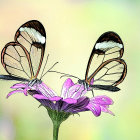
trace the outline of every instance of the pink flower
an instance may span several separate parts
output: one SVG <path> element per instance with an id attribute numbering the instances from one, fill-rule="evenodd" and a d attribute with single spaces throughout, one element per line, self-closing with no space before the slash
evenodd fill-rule
<path id="1" fill-rule="evenodd" d="M 36 99 L 45 107 L 61 112 L 66 112 L 74 114 L 77 113 L 85 111 L 92 111 L 92 112 L 96 117 L 101 115 L 101 112 L 105 112 L 114 115 L 108 108 L 110 107 L 108 106 L 113 104 L 113 103 L 112 99 L 104 95 L 100 96 L 96 96 L 92 98 L 85 96 L 87 92 L 87 89 L 85 89 L 84 85 L 76 84 L 74 84 L 72 80 L 69 77 L 64 83 L 62 89 L 61 96 L 57 96 L 57 94 L 44 83 L 43 82 L 39 84 L 39 83 L 33 85 L 32 87 L 28 85 L 28 83 L 23 84 L 19 83 L 12 86 L 11 89 L 17 89 L 13 91 L 8 94 L 7 97 L 8 97 L 15 93 L 20 93 L 18 92 L 24 93 L 27 97 L 28 93 L 34 97 Z"/>

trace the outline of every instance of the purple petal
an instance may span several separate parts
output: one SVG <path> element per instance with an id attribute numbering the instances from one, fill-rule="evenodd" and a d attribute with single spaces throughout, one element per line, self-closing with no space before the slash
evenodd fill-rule
<path id="1" fill-rule="evenodd" d="M 42 94 L 47 96 L 48 97 L 53 97 L 57 95 L 55 92 L 44 83 L 43 82 L 40 84 L 38 84 L 38 89 Z"/>
<path id="2" fill-rule="evenodd" d="M 52 103 L 54 102 L 47 99 L 37 99 L 43 106 L 51 108 L 51 109 L 55 110 L 55 108 L 56 108 L 54 103 Z"/>
<path id="3" fill-rule="evenodd" d="M 64 83 L 62 88 L 61 97 L 66 98 L 67 97 L 67 93 L 70 87 L 71 87 L 75 84 L 73 82 L 69 77 Z"/>
<path id="4" fill-rule="evenodd" d="M 79 98 L 77 101 L 77 103 L 72 106 L 71 109 L 69 109 L 67 110 L 73 113 L 77 113 L 80 112 L 87 109 L 86 108 L 86 107 L 89 103 L 90 99 L 89 98 L 84 96 L 84 97 Z"/>
<path id="5" fill-rule="evenodd" d="M 104 96 L 97 96 L 91 99 L 91 102 L 95 104 L 106 105 L 112 105 L 113 104 L 113 100 L 112 99 L 108 97 L 103 95 Z"/>
<path id="6" fill-rule="evenodd" d="M 100 116 L 101 112 L 101 107 L 97 104 L 91 105 L 93 104 L 89 104 L 86 108 L 87 108 L 92 111 L 92 112 L 96 117 Z"/>
<path id="7" fill-rule="evenodd" d="M 42 84 L 45 88 L 49 90 L 51 94 L 51 95 L 55 96 L 53 95 L 57 95 L 55 92 L 44 83 L 42 81 Z"/>
<path id="8" fill-rule="evenodd" d="M 16 93 L 24 93 L 24 91 L 22 90 L 16 90 L 12 91 L 8 94 L 6 98 L 7 98 L 12 95 Z"/>
<path id="9" fill-rule="evenodd" d="M 77 102 L 78 103 L 70 104 L 65 102 L 61 103 L 61 110 L 66 112 L 77 113 L 82 111 L 86 111 L 89 110 L 85 107 L 88 105 L 89 101 L 90 101 L 88 97 L 82 97 L 78 99 Z"/>
<path id="10" fill-rule="evenodd" d="M 72 93 L 74 94 L 70 97 L 76 99 L 80 98 L 80 97 L 85 95 L 87 91 L 87 89 L 85 89 L 84 85 L 80 85 L 78 90 L 74 93 Z"/>
<path id="11" fill-rule="evenodd" d="M 25 96 L 27 96 L 28 92 L 28 88 L 25 88 L 24 91 L 23 91 Z"/>
<path id="12" fill-rule="evenodd" d="M 36 94 L 32 96 L 35 98 L 38 99 L 49 99 L 43 95 L 37 94 Z"/>
<path id="13" fill-rule="evenodd" d="M 60 111 L 62 107 L 65 102 L 63 101 L 62 100 L 62 99 L 58 101 L 56 101 L 55 106 L 55 110 Z M 66 102 L 66 104 L 67 104 L 67 103 Z"/>
<path id="14" fill-rule="evenodd" d="M 101 110 L 106 113 L 108 113 L 114 116 L 116 115 L 113 113 L 113 112 L 102 106 L 101 105 Z"/>
<path id="15" fill-rule="evenodd" d="M 98 105 L 101 109 L 101 111 L 108 113 L 112 115 L 114 115 L 109 109 L 108 111 L 109 105 L 112 105 L 113 104 L 113 100 L 110 98 L 106 96 L 97 96 L 91 99 L 89 104 L 87 108 L 89 109 L 96 115 L 94 116 L 98 116 L 98 114 L 95 114 L 91 109 L 94 107 L 95 109 L 95 105 L 97 109 Z"/>
<path id="16" fill-rule="evenodd" d="M 54 101 L 58 101 L 62 99 L 62 97 L 56 96 L 49 98 L 49 100 Z"/>
<path id="17" fill-rule="evenodd" d="M 13 89 L 26 88 L 27 86 L 27 84 L 26 84 L 16 83 L 18 84 L 14 84 L 11 88 Z"/>
<path id="18" fill-rule="evenodd" d="M 69 104 L 73 104 L 77 103 L 77 100 L 72 98 L 67 98 L 63 100 L 65 102 Z"/>
<path id="19" fill-rule="evenodd" d="M 81 106 L 82 104 L 85 105 L 86 104 L 86 107 L 90 100 L 88 97 L 84 96 L 79 98 L 77 101 L 77 104 Z M 83 103 L 81 104 L 81 103 Z M 88 102 L 87 101 L 88 101 Z M 87 102 L 87 103 L 86 103 Z"/>
<path id="20" fill-rule="evenodd" d="M 82 90 L 81 97 L 85 95 L 89 90 L 91 90 L 90 86 L 87 91 L 87 89 L 86 88 L 83 92 Z"/>
<path id="21" fill-rule="evenodd" d="M 69 88 L 68 95 L 67 94 L 68 97 L 66 98 L 73 98 L 77 93 L 77 91 L 79 96 L 83 93 L 81 92 L 83 91 L 79 92 L 78 91 L 83 89 L 83 85 L 76 84 L 74 85 L 73 86 Z"/>
<path id="22" fill-rule="evenodd" d="M 70 105 L 71 105 L 73 104 L 68 104 L 68 103 L 63 101 L 63 103 L 61 107 L 61 111 L 65 111 L 65 108 L 67 111 L 67 107 L 68 109 Z"/>

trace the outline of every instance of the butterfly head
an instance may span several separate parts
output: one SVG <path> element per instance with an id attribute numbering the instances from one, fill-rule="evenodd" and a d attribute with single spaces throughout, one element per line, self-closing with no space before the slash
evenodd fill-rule
<path id="1" fill-rule="evenodd" d="M 87 89 L 88 91 L 89 85 L 85 80 L 80 80 L 79 78 L 78 82 L 79 84 L 84 86 L 86 90 Z"/>

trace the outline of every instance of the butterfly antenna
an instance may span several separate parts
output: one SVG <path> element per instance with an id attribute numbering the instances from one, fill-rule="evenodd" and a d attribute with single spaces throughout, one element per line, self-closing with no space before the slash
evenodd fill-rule
<path id="1" fill-rule="evenodd" d="M 65 77 L 71 77 L 76 78 L 80 80 L 81 79 L 77 77 L 72 75 L 60 72 L 56 71 L 47 71 L 50 72 L 54 72 L 59 74 L 63 74 L 62 75 L 60 78 Z"/>
<path id="2" fill-rule="evenodd" d="M 42 77 L 42 76 L 46 66 L 46 65 L 48 61 L 49 55 L 48 53 L 47 59 L 44 66 L 43 71 L 42 70 L 40 81 Z"/>
<path id="3" fill-rule="evenodd" d="M 51 69 L 57 64 L 59 63 L 57 62 L 55 63 L 54 64 L 51 68 L 46 71 L 48 72 L 46 72 L 42 75 L 41 79 L 49 72 L 50 72 Z"/>

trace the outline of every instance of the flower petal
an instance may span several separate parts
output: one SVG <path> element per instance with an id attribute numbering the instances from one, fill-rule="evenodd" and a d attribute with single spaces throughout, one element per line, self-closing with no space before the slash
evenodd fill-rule
<path id="1" fill-rule="evenodd" d="M 75 84 L 73 82 L 69 77 L 64 83 L 62 88 L 61 97 L 66 98 L 67 97 L 67 93 L 70 87 L 71 87 Z"/>
<path id="2" fill-rule="evenodd" d="M 25 88 L 24 91 L 23 91 L 25 96 L 27 96 L 28 92 L 28 88 Z"/>
<path id="3" fill-rule="evenodd" d="M 55 110 L 60 111 L 61 110 L 64 103 L 68 104 L 61 99 L 60 100 L 55 102 Z"/>
<path id="4" fill-rule="evenodd" d="M 61 105 L 61 109 L 60 110 L 65 112 L 76 113 L 84 111 L 88 111 L 88 109 L 86 107 L 88 104 L 90 100 L 88 97 L 82 97 L 76 100 L 78 101 L 72 104 L 69 103 L 71 102 L 66 102 L 62 101 L 64 102 L 61 101 L 59 104 Z M 69 99 L 68 97 L 67 99 Z M 66 100 L 65 98 L 64 100 Z"/>
<path id="5" fill-rule="evenodd" d="M 74 95 L 70 96 L 75 99 L 77 99 L 85 95 L 87 91 L 87 89 L 83 86 L 85 85 L 80 85 L 78 89 L 76 89 L 78 90 L 74 92 L 76 93 L 71 93 Z M 74 86 L 73 85 L 73 87 L 74 87 Z"/>
<path id="6" fill-rule="evenodd" d="M 109 109 L 108 111 L 109 105 L 112 105 L 113 104 L 113 100 L 112 99 L 108 97 L 103 95 L 104 96 L 97 96 L 91 99 L 90 98 L 90 102 L 88 106 L 86 107 L 89 109 L 93 112 L 95 116 L 97 116 L 100 114 L 96 113 L 99 111 L 94 112 L 96 111 L 94 111 L 96 107 L 97 110 L 99 106 L 100 108 L 100 110 L 104 112 L 108 113 L 112 115 L 114 115 Z M 95 108 L 94 109 L 94 110 L 91 109 Z"/>
<path id="7" fill-rule="evenodd" d="M 38 94 L 34 94 L 33 97 L 37 99 L 49 99 L 43 95 Z"/>
<path id="8" fill-rule="evenodd" d="M 65 102 L 69 104 L 73 104 L 77 103 L 77 100 L 72 98 L 67 98 L 63 100 Z"/>
<path id="9" fill-rule="evenodd" d="M 87 108 L 92 111 L 92 112 L 96 117 L 100 116 L 101 112 L 101 107 L 97 104 L 91 105 L 93 104 L 89 104 L 86 108 Z"/>
<path id="10" fill-rule="evenodd" d="M 47 99 L 37 99 L 43 106 L 51 108 L 51 109 L 55 110 L 55 108 L 56 108 L 54 103 L 52 103 L 54 102 Z"/>
<path id="11" fill-rule="evenodd" d="M 61 111 L 64 111 L 68 109 L 66 108 L 68 108 L 73 104 L 68 104 L 68 103 L 63 101 L 63 104 L 61 106 Z"/>
<path id="12" fill-rule="evenodd" d="M 67 94 L 67 98 L 74 98 L 72 97 L 76 95 L 74 94 L 78 94 L 77 93 L 80 89 L 82 85 L 76 84 L 72 86 L 69 88 L 69 90 Z"/>
<path id="13" fill-rule="evenodd" d="M 25 88 L 27 87 L 27 84 L 23 83 L 18 83 L 16 84 L 15 84 L 10 88 L 14 89 Z"/>
<path id="14" fill-rule="evenodd" d="M 89 98 L 84 96 L 85 97 L 82 97 L 78 99 L 76 104 L 73 105 L 71 109 L 68 110 L 73 113 L 77 113 L 82 111 L 86 109 L 86 107 L 89 103 L 90 99 Z"/>
<path id="15" fill-rule="evenodd" d="M 97 96 L 91 99 L 91 102 L 95 103 L 94 104 L 107 105 L 112 105 L 113 104 L 113 100 L 110 98 L 104 95 L 100 96 Z"/>
<path id="16" fill-rule="evenodd" d="M 54 101 L 58 101 L 62 99 L 62 97 L 56 96 L 49 98 L 49 100 Z"/>
<path id="17" fill-rule="evenodd" d="M 42 81 L 42 83 L 37 85 L 38 89 L 36 89 L 40 92 L 45 96 L 49 98 L 49 97 L 53 97 L 57 95 L 55 92 L 44 83 Z"/>
<path id="18" fill-rule="evenodd" d="M 8 94 L 6 98 L 7 98 L 12 95 L 16 93 L 24 93 L 24 91 L 22 90 L 16 90 L 12 91 Z"/>
<path id="19" fill-rule="evenodd" d="M 108 106 L 101 106 L 101 110 L 106 113 L 108 113 L 114 116 L 116 115 L 112 112 L 113 111 L 108 110 Z"/>

